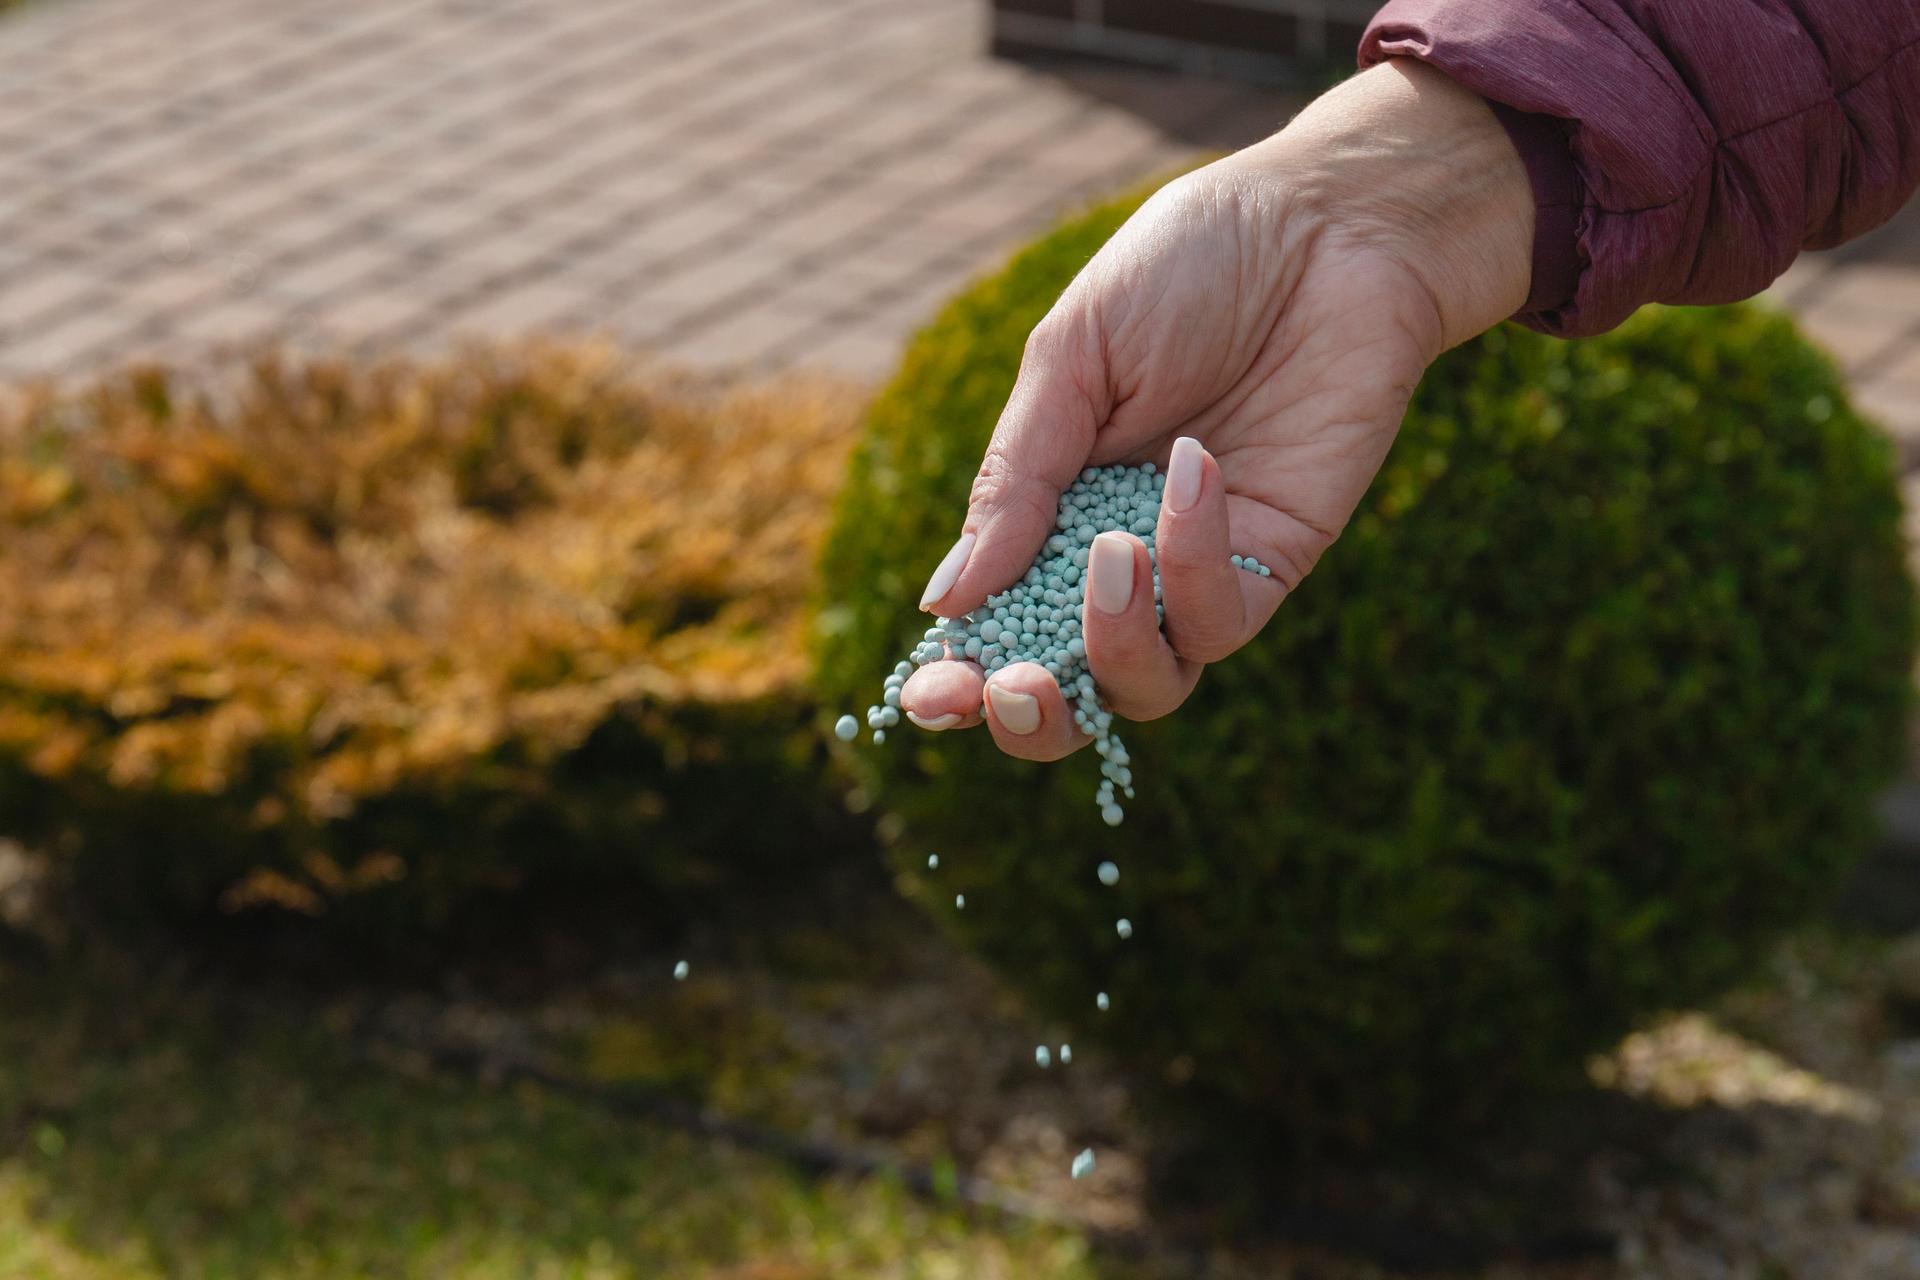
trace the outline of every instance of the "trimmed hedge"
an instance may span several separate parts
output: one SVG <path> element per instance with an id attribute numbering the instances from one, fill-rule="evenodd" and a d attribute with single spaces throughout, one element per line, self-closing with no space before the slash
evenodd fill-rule
<path id="1" fill-rule="evenodd" d="M 1254 645 L 1208 672 L 1191 703 L 1168 719 L 1128 730 L 1140 798 L 1115 832 L 1087 804 L 1093 760 L 1038 766 L 1001 757 L 984 733 L 919 735 L 849 753 L 891 819 L 902 881 L 1045 1009 L 1158 1083 L 1161 1104 L 1231 1117 L 1238 1132 L 1345 1145 L 1491 1115 L 1518 1097 L 1576 1083 L 1586 1060 L 1651 1012 L 1703 998 L 1742 976 L 1778 932 L 1818 911 L 1870 834 L 1870 798 L 1900 762 L 1915 628 L 1890 447 L 1850 410 L 1836 371 L 1779 314 L 1742 308 L 1646 311 L 1610 337 L 1565 343 L 1506 326 L 1440 359 L 1422 383 L 1395 448 L 1345 534 Z M 824 557 L 816 676 L 828 705 L 859 707 L 925 624 L 909 605 L 948 542 L 1032 325 L 1136 203 L 1130 199 L 1072 221 L 954 300 L 918 338 L 870 416 Z M 1110 855 L 1124 868 L 1118 888 L 1100 887 L 1093 867 Z M 1123 914 L 1137 931 L 1123 944 L 1112 925 Z M 1096 990 L 1112 992 L 1112 1013 L 1094 1012 Z"/>
<path id="2" fill-rule="evenodd" d="M 792 855 L 832 814 L 816 783 L 805 681 L 804 604 L 813 558 L 858 420 L 856 400 L 824 382 L 724 392 L 583 349 L 474 350 L 433 365 L 258 364 L 234 389 L 186 396 L 162 372 L 142 371 L 68 396 L 43 391 L 0 412 L 0 833 L 49 848 L 128 905 L 166 912 L 269 902 L 311 914 L 352 898 L 405 900 L 408 923 L 445 912 L 470 888 L 511 888 L 535 872 L 609 871 L 668 895 L 715 879 L 720 861 Z"/>

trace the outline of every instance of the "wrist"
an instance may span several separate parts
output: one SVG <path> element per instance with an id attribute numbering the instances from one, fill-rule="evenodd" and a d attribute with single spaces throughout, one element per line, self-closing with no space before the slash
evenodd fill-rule
<path id="1" fill-rule="evenodd" d="M 1429 66 L 1398 58 L 1360 73 L 1312 103 L 1280 133 L 1237 154 L 1227 162 L 1285 186 L 1289 216 L 1310 235 L 1324 236 L 1357 249 L 1382 253 L 1392 260 L 1421 308 L 1430 310 L 1433 354 L 1466 340 L 1523 309 L 1530 292 L 1535 204 L 1528 173 L 1507 131 L 1480 97 Z"/>

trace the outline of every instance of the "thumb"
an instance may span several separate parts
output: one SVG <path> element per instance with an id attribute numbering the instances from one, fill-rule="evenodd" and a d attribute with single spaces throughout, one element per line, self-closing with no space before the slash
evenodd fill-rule
<path id="1" fill-rule="evenodd" d="M 989 594 L 1006 589 L 1023 574 L 1054 529 L 1059 497 L 1087 462 L 1099 427 L 1111 412 L 1110 384 L 1100 342 L 1087 309 L 1074 300 L 1079 291 L 1071 289 L 1028 336 L 1015 386 L 997 424 L 972 489 L 961 535 L 934 571 L 920 602 L 921 609 L 943 616 L 959 616 L 979 606 Z"/>

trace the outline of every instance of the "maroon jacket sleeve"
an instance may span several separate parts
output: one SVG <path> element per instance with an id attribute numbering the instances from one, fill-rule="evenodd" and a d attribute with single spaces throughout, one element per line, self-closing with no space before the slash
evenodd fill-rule
<path id="1" fill-rule="evenodd" d="M 1526 160 L 1537 203 L 1534 291 L 1519 319 L 1546 332 L 1572 336 L 1610 329 L 1644 302 L 1710 303 L 1750 296 L 1782 273 L 1800 250 L 1837 244 L 1887 221 L 1920 182 L 1920 0 L 1389 0 L 1364 33 L 1360 54 L 1363 66 L 1397 55 L 1425 60 L 1490 100 Z"/>

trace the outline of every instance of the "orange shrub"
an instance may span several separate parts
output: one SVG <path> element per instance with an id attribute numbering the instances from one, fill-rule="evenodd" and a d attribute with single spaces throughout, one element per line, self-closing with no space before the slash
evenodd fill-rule
<path id="1" fill-rule="evenodd" d="M 615 860 L 668 882 L 710 875 L 719 845 L 735 857 L 805 839 L 783 804 L 812 808 L 811 749 L 792 733 L 806 719 L 804 607 L 811 564 L 858 413 L 848 389 L 815 381 L 728 390 L 623 362 L 601 349 L 475 349 L 433 365 L 257 362 L 236 386 L 184 395 L 162 372 L 140 371 L 74 394 L 35 393 L 0 411 L 0 833 L 42 844 L 164 903 L 237 907 L 262 899 L 310 912 L 348 892 L 404 878 L 440 891 L 475 883 L 512 884 L 532 866 Z"/>

